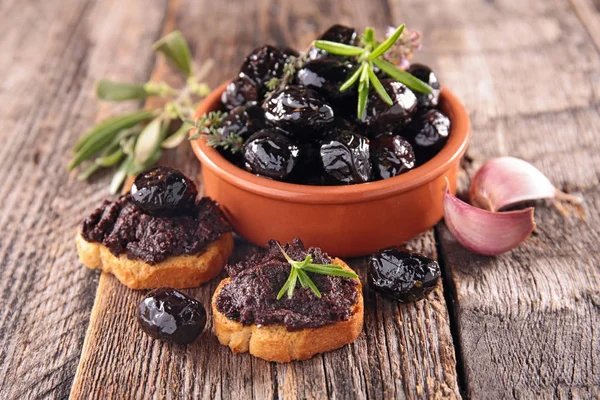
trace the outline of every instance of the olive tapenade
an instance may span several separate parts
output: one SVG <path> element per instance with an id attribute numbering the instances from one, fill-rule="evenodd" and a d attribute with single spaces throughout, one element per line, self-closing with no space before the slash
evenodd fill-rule
<path id="1" fill-rule="evenodd" d="M 214 201 L 208 198 L 203 198 L 196 203 L 197 189 L 194 183 L 179 171 L 169 167 L 159 166 L 142 172 L 135 180 L 130 194 L 122 196 L 116 202 L 104 201 L 82 224 L 81 235 L 86 241 L 102 243 L 115 257 L 124 254 L 131 259 L 140 259 L 149 264 L 157 264 L 171 256 L 198 254 L 202 252 L 207 245 L 219 239 L 221 235 L 232 230 L 229 224 Z"/>
<path id="2" fill-rule="evenodd" d="M 208 198 L 203 198 L 197 203 L 192 212 L 166 217 L 148 214 L 135 205 L 130 194 L 126 194 L 113 203 L 107 200 L 86 219 L 82 225 L 81 234 L 86 241 L 100 243 L 107 247 L 112 254 L 116 256 L 124 254 L 131 259 L 140 259 L 151 265 L 156 264 L 172 256 L 198 254 L 202 252 L 207 245 L 215 241 L 224 233 L 231 231 L 231 227 L 221 213 L 214 201 Z"/>
<path id="3" fill-rule="evenodd" d="M 286 281 L 290 271 L 290 266 L 275 242 L 270 240 L 268 253 L 254 255 L 247 261 L 225 267 L 231 278 L 230 282 L 224 286 L 216 299 L 216 309 L 228 317 L 245 325 L 284 325 L 288 331 L 319 327 L 346 320 L 351 317 L 357 298 L 357 281 L 353 279 L 308 273 L 323 297 L 317 298 L 309 288 L 297 287 L 292 298 L 285 297 L 277 301 L 277 294 Z M 283 246 L 284 251 L 294 260 L 303 260 L 308 253 L 312 256 L 313 262 L 321 264 L 332 264 L 329 256 L 318 248 L 312 247 L 306 250 L 301 240 L 296 239 L 291 243 Z"/>

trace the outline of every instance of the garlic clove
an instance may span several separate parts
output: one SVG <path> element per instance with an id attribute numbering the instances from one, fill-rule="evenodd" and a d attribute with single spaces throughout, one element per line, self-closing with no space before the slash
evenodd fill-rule
<path id="1" fill-rule="evenodd" d="M 526 239 L 535 228 L 534 211 L 532 207 L 521 210 L 504 212 L 493 212 L 474 207 L 453 196 L 447 188 L 443 198 L 444 219 L 446 224 L 459 243 L 471 252 L 484 255 L 497 255 L 513 249 Z"/>
<path id="2" fill-rule="evenodd" d="M 476 173 L 471 182 L 470 193 L 470 202 L 475 206 L 491 211 L 496 211 L 508 206 L 527 201 L 553 197 L 576 203 L 582 202 L 579 197 L 566 194 L 556 189 L 546 176 L 531 164 L 523 160 L 512 157 L 500 157 L 488 160 Z"/>

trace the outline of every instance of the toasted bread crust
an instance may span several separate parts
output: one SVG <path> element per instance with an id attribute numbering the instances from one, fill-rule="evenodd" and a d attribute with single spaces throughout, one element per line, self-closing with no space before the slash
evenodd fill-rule
<path id="1" fill-rule="evenodd" d="M 233 250 L 233 236 L 231 232 L 226 232 L 218 239 L 207 246 L 204 252 L 196 255 L 183 255 L 170 257 L 160 263 L 152 265 L 138 259 L 130 259 L 123 255 L 115 256 L 101 243 L 86 241 L 79 232 L 76 237 L 76 242 L 80 260 L 83 264 L 92 269 L 100 269 L 104 272 L 111 273 L 122 283 L 132 289 L 147 289 L 167 286 L 175 288 L 184 288 L 195 287 L 216 277 L 222 270 Z"/>
<path id="2" fill-rule="evenodd" d="M 216 298 L 221 291 L 232 279 L 228 278 L 221 281 L 214 293 L 211 304 L 214 324 L 214 331 L 221 344 L 229 346 L 234 353 L 248 352 L 255 356 L 270 361 L 285 362 L 308 359 L 317 354 L 337 349 L 356 340 L 362 330 L 364 313 L 362 286 L 358 278 L 356 287 L 357 293 L 356 302 L 353 307 L 352 314 L 348 320 L 330 324 L 317 328 L 308 328 L 297 331 L 289 331 L 282 325 L 272 325 L 262 326 L 252 325 L 244 326 L 239 322 L 229 319 L 216 309 Z M 332 264 L 343 266 L 346 270 L 351 268 L 341 260 L 336 258 Z"/>

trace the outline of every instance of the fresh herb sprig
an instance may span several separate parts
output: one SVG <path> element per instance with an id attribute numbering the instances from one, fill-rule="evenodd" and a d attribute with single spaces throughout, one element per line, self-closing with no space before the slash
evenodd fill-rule
<path id="1" fill-rule="evenodd" d="M 307 61 L 307 54 L 302 54 L 298 56 L 289 56 L 286 61 L 283 67 L 283 75 L 279 78 L 272 78 L 266 82 L 266 86 L 268 91 L 265 97 L 266 100 L 270 99 L 274 94 L 284 89 L 291 82 L 295 75 L 297 71 L 304 67 Z"/>
<path id="2" fill-rule="evenodd" d="M 383 55 L 394 46 L 404 31 L 405 25 L 401 24 L 383 43 L 378 43 L 375 38 L 375 32 L 373 28 L 367 28 L 361 38 L 362 47 L 322 40 L 313 41 L 314 46 L 331 54 L 343 56 L 356 57 L 359 63 L 358 68 L 350 75 L 349 79 L 340 86 L 340 91 L 345 91 L 358 82 L 358 94 L 357 115 L 359 119 L 363 118 L 366 110 L 368 94 L 371 84 L 384 102 L 392 106 L 393 102 L 381 83 L 374 70 L 375 66 L 394 79 L 419 92 L 426 93 L 432 93 L 432 89 L 429 85 L 384 59 Z"/>
<path id="3" fill-rule="evenodd" d="M 186 123 L 190 124 L 191 127 L 196 128 L 195 134 L 190 135 L 189 140 L 195 140 L 205 136 L 208 145 L 212 147 L 220 147 L 233 153 L 240 152 L 243 148 L 244 139 L 236 133 L 232 133 L 228 135 L 223 135 L 218 129 L 223 119 L 228 114 L 221 111 L 212 111 L 193 121 L 187 120 Z"/>
<path id="4" fill-rule="evenodd" d="M 175 132 L 167 137 L 167 133 L 172 125 L 193 116 L 198 100 L 209 94 L 210 88 L 205 84 L 200 82 L 208 72 L 210 61 L 197 71 L 193 69 L 189 47 L 180 31 L 173 31 L 154 44 L 153 49 L 166 57 L 186 78 L 185 87 L 175 89 L 164 82 L 125 83 L 101 80 L 96 85 L 96 96 L 102 100 L 117 102 L 131 100 L 142 100 L 152 97 L 165 98 L 162 108 L 151 110 L 140 110 L 112 117 L 102 122 L 83 134 L 73 149 L 73 157 L 67 169 L 72 170 L 87 162 L 85 168 L 78 174 L 78 179 L 85 180 L 101 169 L 119 165 L 109 186 L 112 193 L 117 193 L 128 175 L 135 175 L 157 162 L 163 150 L 176 147 L 183 142 L 192 126 L 184 122 Z"/>
<path id="5" fill-rule="evenodd" d="M 316 264 L 312 263 L 312 255 L 307 254 L 304 260 L 300 261 L 293 260 L 277 242 L 277 244 L 283 255 L 291 267 L 289 276 L 277 295 L 277 300 L 280 300 L 287 293 L 288 298 L 292 299 L 298 280 L 303 288 L 310 288 L 318 299 L 322 296 L 316 285 L 309 276 L 307 272 L 315 273 L 324 275 L 335 276 L 350 278 L 356 278 L 359 276 L 355 273 L 344 269 L 340 266 L 331 264 Z"/>

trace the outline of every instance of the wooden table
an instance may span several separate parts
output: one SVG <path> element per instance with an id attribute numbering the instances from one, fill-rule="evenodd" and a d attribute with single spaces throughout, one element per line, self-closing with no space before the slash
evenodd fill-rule
<path id="1" fill-rule="evenodd" d="M 458 0 L 436 1 L 398 0 L 309 1 L 291 0 L 172 0 L 7 0 L 0 2 L 0 124 L 2 131 L 0 162 L 0 397 L 4 399 L 39 398 L 204 398 L 480 398 L 599 398 L 600 389 L 600 4 L 597 0 Z M 128 290 L 113 278 L 87 270 L 78 261 L 73 238 L 77 225 L 107 194 L 108 173 L 84 185 L 64 171 L 74 142 L 89 125 L 117 111 L 139 108 L 142 104 L 106 104 L 94 100 L 93 85 L 101 77 L 134 82 L 165 77 L 169 68 L 151 52 L 151 44 L 164 33 L 179 27 L 190 42 L 196 61 L 214 59 L 218 66 L 208 80 L 213 86 L 232 76 L 246 53 L 265 42 L 303 47 L 333 22 L 380 28 L 404 22 L 423 33 L 425 47 L 417 59 L 431 65 L 464 102 L 472 119 L 473 139 L 465 160 L 461 182 L 464 190 L 473 171 L 491 156 L 511 155 L 527 159 L 543 171 L 559 188 L 585 196 L 585 216 L 567 207 L 560 212 L 549 202 L 536 203 L 536 231 L 526 244 L 500 257 L 477 257 L 459 246 L 443 223 L 410 243 L 410 247 L 441 258 L 444 281 L 426 301 L 400 306 L 366 291 L 365 331 L 353 345 L 306 361 L 286 364 L 268 363 L 247 355 L 234 355 L 207 330 L 198 343 L 184 348 L 151 340 L 134 323 L 135 309 L 144 292 Z M 186 145 L 163 160 L 196 177 L 200 167 Z M 208 306 L 216 281 L 189 292 Z M 252 251 L 252 246 L 238 239 L 234 259 L 239 260 Z M 351 264 L 365 277 L 365 259 L 355 259 Z"/>

